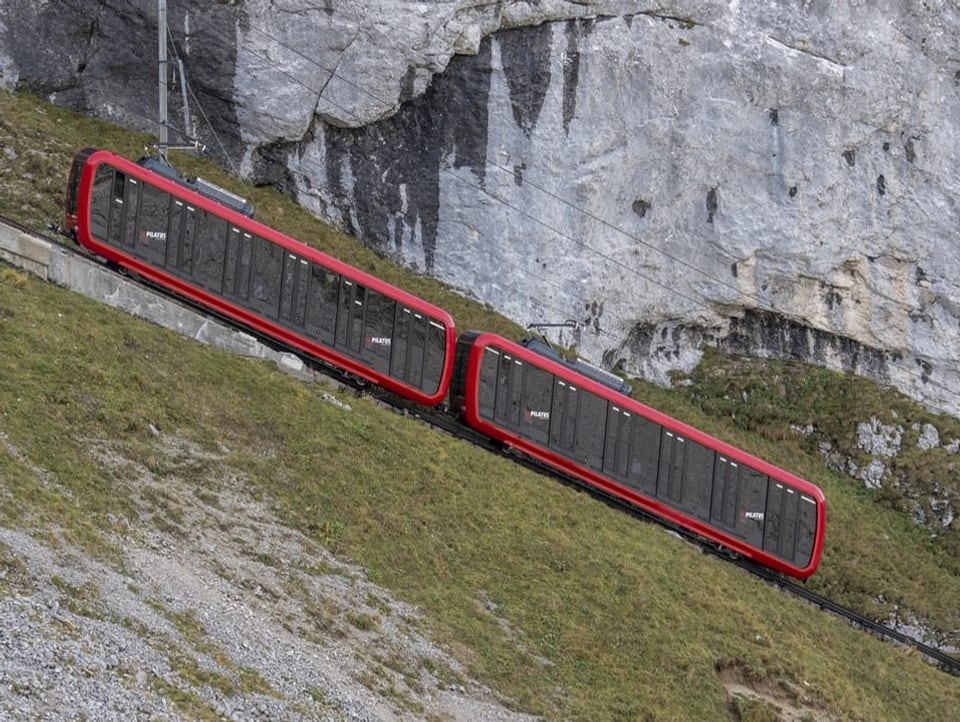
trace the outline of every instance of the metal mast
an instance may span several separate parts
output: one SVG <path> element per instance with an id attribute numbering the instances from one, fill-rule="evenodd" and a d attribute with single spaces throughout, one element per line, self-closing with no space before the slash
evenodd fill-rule
<path id="1" fill-rule="evenodd" d="M 168 145 L 168 111 L 167 94 L 168 90 L 167 83 L 168 76 L 167 67 L 167 41 L 166 37 L 167 15 L 166 0 L 158 0 L 158 78 L 159 100 L 159 155 L 166 160 Z"/>

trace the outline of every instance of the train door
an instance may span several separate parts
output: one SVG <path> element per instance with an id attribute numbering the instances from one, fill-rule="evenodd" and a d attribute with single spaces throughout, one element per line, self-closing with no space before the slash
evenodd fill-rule
<path id="1" fill-rule="evenodd" d="M 280 319 L 286 325 L 299 330 L 305 327 L 307 293 L 310 276 L 309 271 L 309 261 L 291 253 L 285 253 L 281 285 L 280 312 Z"/>
<path id="2" fill-rule="evenodd" d="M 672 431 L 665 429 L 663 434 L 659 468 L 657 478 L 656 497 L 669 502 L 675 507 L 679 507 L 682 496 L 684 463 L 686 444 L 686 439 Z"/>
<path id="3" fill-rule="evenodd" d="M 94 240 L 103 243 L 107 242 L 110 225 L 110 219 L 116 204 L 114 195 L 115 179 L 116 174 L 112 167 L 105 165 L 98 165 L 91 192 L 90 207 L 90 217 L 91 233 Z"/>
<path id="4" fill-rule="evenodd" d="M 284 257 L 286 253 L 285 249 L 258 236 L 254 236 L 251 275 L 250 293 L 247 306 L 267 318 L 274 319 L 278 318 Z"/>
<path id="5" fill-rule="evenodd" d="M 202 286 L 219 295 L 223 292 L 224 271 L 227 257 L 226 248 L 228 225 L 225 220 L 205 211 L 198 211 L 197 216 L 196 241 L 196 253 L 193 278 Z"/>
<path id="6" fill-rule="evenodd" d="M 368 363 L 377 371 L 385 374 L 389 373 L 391 354 L 396 323 L 396 301 L 374 290 L 367 290 L 367 307 L 363 325 L 361 354 L 364 360 Z"/>
<path id="7" fill-rule="evenodd" d="M 735 535 L 754 548 L 760 548 L 763 542 L 763 534 L 766 514 L 768 477 L 721 454 L 717 454 L 717 462 L 715 467 L 710 519 L 711 523 Z"/>
<path id="8" fill-rule="evenodd" d="M 767 506 L 763 539 L 763 549 L 801 567 L 808 564 L 812 554 L 815 536 L 817 513 L 815 500 L 776 480 L 771 480 L 768 491 Z"/>
<path id="9" fill-rule="evenodd" d="M 574 453 L 576 459 L 591 468 L 600 471 L 603 467 L 603 462 L 605 431 L 607 412 L 607 400 L 589 391 L 581 390 L 579 409 L 576 420 L 576 425 Z"/>
<path id="10" fill-rule="evenodd" d="M 564 380 L 556 377 L 554 388 L 550 428 L 550 447 L 570 458 L 575 458 L 576 421 L 579 409 L 580 394 L 576 387 Z"/>
<path id="11" fill-rule="evenodd" d="M 197 214 L 196 208 L 178 199 L 174 198 L 170 208 L 166 238 L 167 238 L 165 267 L 181 276 L 191 277 L 193 270 L 194 243 Z"/>
<path id="12" fill-rule="evenodd" d="M 121 172 L 113 172 L 107 223 L 106 236 L 99 239 L 115 248 L 129 250 L 134 247 L 136 216 L 140 185 L 138 180 Z"/>
<path id="13" fill-rule="evenodd" d="M 497 378 L 497 388 L 494 419 L 500 426 L 514 431 L 519 430 L 522 392 L 523 372 L 523 361 L 503 352 L 500 357 L 500 365 Z"/>
<path id="14" fill-rule="evenodd" d="M 168 193 L 153 186 L 145 183 L 141 190 L 137 224 L 135 253 L 152 265 L 162 268 L 165 262 L 167 239 L 167 222 L 171 197 Z"/>
<path id="15" fill-rule="evenodd" d="M 628 477 L 630 457 L 631 434 L 634 415 L 610 402 L 608 406 L 606 427 L 607 431 L 605 440 L 603 473 L 622 482 L 626 482 Z"/>
<path id="16" fill-rule="evenodd" d="M 317 263 L 313 263 L 310 270 L 311 279 L 308 288 L 307 314 L 305 327 L 306 333 L 328 347 L 334 346 L 336 335 L 339 291 L 341 284 L 341 278 L 339 274 Z"/>
<path id="17" fill-rule="evenodd" d="M 635 415 L 631 424 L 632 428 L 629 459 L 629 468 L 626 483 L 630 486 L 652 497 L 656 496 L 660 463 L 661 441 L 663 427 L 639 415 Z"/>
<path id="18" fill-rule="evenodd" d="M 520 433 L 541 446 L 547 447 L 549 440 L 550 415 L 552 406 L 553 374 L 530 364 L 526 364 L 523 383 L 520 423 Z"/>

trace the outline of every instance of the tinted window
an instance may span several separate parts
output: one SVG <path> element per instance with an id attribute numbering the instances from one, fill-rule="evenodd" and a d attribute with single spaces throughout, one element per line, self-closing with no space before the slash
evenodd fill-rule
<path id="1" fill-rule="evenodd" d="M 196 263 L 194 271 L 194 276 L 199 283 L 217 293 L 222 292 L 222 287 L 226 254 L 226 242 L 227 224 L 225 220 L 203 211 L 196 212 L 197 220 L 196 243 Z"/>
<path id="2" fill-rule="evenodd" d="M 766 519 L 768 480 L 767 476 L 747 467 L 741 466 L 737 496 L 737 533 L 756 549 L 761 547 Z"/>
<path id="3" fill-rule="evenodd" d="M 633 419 L 632 428 L 632 437 L 628 477 L 627 483 L 651 496 L 656 495 L 660 455 L 662 426 L 636 414 Z"/>
<path id="4" fill-rule="evenodd" d="M 224 294 L 228 296 L 239 296 L 243 299 L 243 295 L 240 291 L 239 277 L 240 267 L 240 255 L 242 250 L 243 234 L 237 227 L 230 226 L 227 234 L 224 273 Z"/>
<path id="5" fill-rule="evenodd" d="M 405 359 L 405 366 L 403 378 L 412 386 L 420 387 L 423 379 L 423 365 L 427 334 L 427 320 L 423 315 L 416 312 L 410 312 Z"/>
<path id="6" fill-rule="evenodd" d="M 309 280 L 309 262 L 291 253 L 285 253 L 282 278 L 280 313 L 280 318 L 290 326 L 297 328 L 303 327 L 305 322 L 307 285 Z"/>
<path id="7" fill-rule="evenodd" d="M 145 184 L 142 189 L 138 222 L 136 253 L 153 264 L 163 267 L 165 261 L 166 249 L 167 228 L 170 199 L 169 194 L 149 185 Z"/>
<path id="8" fill-rule="evenodd" d="M 497 423 L 504 427 L 515 430 L 519 428 L 523 365 L 520 360 L 505 353 L 500 356 L 500 367 L 498 371 L 495 416 Z"/>
<path id="9" fill-rule="evenodd" d="M 664 430 L 663 434 L 657 483 L 657 497 L 669 502 L 675 507 L 679 507 L 682 499 L 683 483 L 683 473 L 685 457 L 686 439 L 668 430 Z"/>
<path id="10" fill-rule="evenodd" d="M 396 305 L 395 301 L 376 291 L 368 290 L 367 307 L 363 333 L 363 357 L 372 364 L 375 370 L 384 373 L 388 373 L 390 369 L 390 362 L 394 331 Z"/>
<path id="11" fill-rule="evenodd" d="M 113 175 L 113 182 L 110 191 L 110 207 L 106 240 L 111 246 L 119 246 L 125 229 L 125 216 L 126 206 L 125 202 L 126 192 L 126 174 L 116 171 Z"/>
<path id="12" fill-rule="evenodd" d="M 604 472 L 615 479 L 626 480 L 629 469 L 631 436 L 633 415 L 611 403 L 608 408 L 604 454 Z"/>
<path id="13" fill-rule="evenodd" d="M 446 360 L 446 330 L 444 326 L 432 320 L 428 319 L 426 349 L 424 361 L 424 374 L 420 385 L 421 389 L 428 393 L 435 393 L 439 388 Z"/>
<path id="14" fill-rule="evenodd" d="M 740 465 L 728 459 L 722 455 L 718 455 L 714 479 L 714 486 L 711 510 L 711 522 L 730 531 L 737 529 L 738 496 L 740 489 Z"/>
<path id="15" fill-rule="evenodd" d="M 573 457 L 575 450 L 575 437 L 577 416 L 579 407 L 579 394 L 577 388 L 558 378 L 555 383 L 553 398 L 553 406 L 551 412 L 550 437 L 550 446 L 568 456 Z"/>
<path id="16" fill-rule="evenodd" d="M 392 356 L 390 374 L 397 379 L 406 380 L 408 376 L 407 359 L 407 348 L 409 343 L 410 329 L 413 317 L 413 310 L 402 306 L 397 316 L 397 320 L 392 343 Z"/>
<path id="17" fill-rule="evenodd" d="M 817 515 L 817 502 L 812 498 L 801 494 L 799 505 L 796 546 L 794 556 L 794 563 L 798 566 L 803 567 L 809 564 L 812 555 L 816 535 Z"/>
<path id="18" fill-rule="evenodd" d="M 340 275 L 319 264 L 313 263 L 310 269 L 310 279 L 307 302 L 306 327 L 308 333 L 322 343 L 329 346 L 333 345 L 335 336 L 340 280 Z"/>
<path id="19" fill-rule="evenodd" d="M 304 327 L 306 320 L 306 305 L 308 288 L 310 280 L 310 266 L 309 262 L 303 259 L 298 259 L 297 265 L 296 284 L 292 296 L 292 300 L 293 306 L 291 312 L 291 320 L 296 327 Z"/>
<path id="20" fill-rule="evenodd" d="M 114 172 L 112 168 L 101 164 L 97 169 L 92 191 L 91 214 L 91 232 L 94 238 L 101 242 L 105 242 L 108 234 L 109 219 L 114 201 L 112 190 L 113 190 Z"/>
<path id="21" fill-rule="evenodd" d="M 499 351 L 488 347 L 484 350 L 484 354 L 481 362 L 478 411 L 481 417 L 493 421 L 497 384 L 497 373 L 499 366 Z"/>
<path id="22" fill-rule="evenodd" d="M 606 400 L 588 391 L 581 390 L 579 412 L 577 416 L 576 427 L 575 457 L 592 468 L 602 470 L 607 406 Z"/>
<path id="23" fill-rule="evenodd" d="M 537 443 L 546 446 L 549 440 L 550 419 L 552 404 L 553 375 L 544 370 L 531 365 L 526 364 L 522 395 L 522 409 L 520 423 L 520 429 L 521 433 Z"/>
<path id="24" fill-rule="evenodd" d="M 254 237 L 253 262 L 251 273 L 250 307 L 265 316 L 276 319 L 278 315 L 282 267 L 285 250 L 280 246 L 272 244 L 259 237 Z"/>
<path id="25" fill-rule="evenodd" d="M 774 554 L 779 554 L 780 548 L 781 535 L 783 530 L 784 510 L 786 503 L 786 490 L 782 483 L 774 481 L 769 485 L 763 539 L 763 549 Z"/>
<path id="26" fill-rule="evenodd" d="M 185 208 L 181 232 L 180 255 L 180 267 L 185 275 L 192 275 L 195 257 L 196 228 L 197 220 L 199 214 L 196 208 L 188 204 Z"/>
<path id="27" fill-rule="evenodd" d="M 139 193 L 141 185 L 137 179 L 128 176 L 124 190 L 125 194 L 123 206 L 122 223 L 119 239 L 120 243 L 129 247 L 133 247 L 136 240 L 136 224 L 139 202 Z"/>
<path id="28" fill-rule="evenodd" d="M 709 519 L 713 481 L 715 452 L 698 443 L 688 440 L 686 446 L 686 457 L 684 469 L 682 508 L 694 515 L 705 520 Z"/>

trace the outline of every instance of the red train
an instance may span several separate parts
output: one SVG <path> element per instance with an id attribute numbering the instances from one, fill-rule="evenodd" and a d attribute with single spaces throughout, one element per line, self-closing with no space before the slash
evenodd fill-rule
<path id="1" fill-rule="evenodd" d="M 817 486 L 640 403 L 613 384 L 533 344 L 521 345 L 494 334 L 472 331 L 457 337 L 453 319 L 445 310 L 252 220 L 250 209 L 180 178 L 172 169 L 161 170 L 155 161 L 135 163 L 105 150 L 84 149 L 75 156 L 68 182 L 64 230 L 89 250 L 176 293 L 296 350 L 425 406 L 436 407 L 449 399 L 450 410 L 470 427 L 593 488 L 674 523 L 758 563 L 799 579 L 813 575 L 822 556 L 826 519 L 825 497 Z"/>

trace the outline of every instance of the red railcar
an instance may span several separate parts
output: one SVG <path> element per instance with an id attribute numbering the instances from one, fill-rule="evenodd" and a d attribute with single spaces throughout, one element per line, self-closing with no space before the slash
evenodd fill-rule
<path id="1" fill-rule="evenodd" d="M 823 551 L 826 516 L 825 496 L 817 486 L 649 407 L 607 385 L 583 375 L 563 362 L 491 333 L 469 332 L 459 337 L 456 370 L 452 391 L 452 404 L 469 426 L 602 492 L 691 531 L 756 562 L 793 577 L 806 578 L 815 572 Z"/>
<path id="2" fill-rule="evenodd" d="M 176 180 L 175 174 L 159 173 L 105 150 L 85 149 L 75 156 L 67 186 L 65 231 L 95 253 L 179 295 L 309 356 L 318 359 L 423 405 L 436 406 L 446 398 L 452 376 L 456 334 L 453 318 L 444 310 L 252 219 L 249 215 L 213 199 Z"/>

